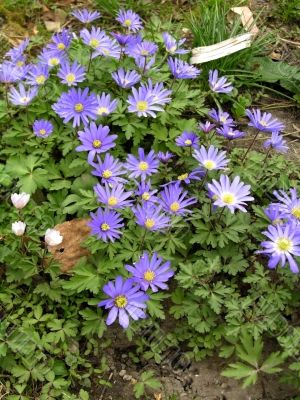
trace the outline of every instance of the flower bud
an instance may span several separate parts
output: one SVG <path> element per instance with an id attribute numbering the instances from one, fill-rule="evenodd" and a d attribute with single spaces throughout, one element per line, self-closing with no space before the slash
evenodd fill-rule
<path id="1" fill-rule="evenodd" d="M 58 230 L 52 229 L 47 229 L 45 233 L 45 240 L 46 244 L 50 246 L 54 246 L 58 245 L 63 242 L 63 237 Z"/>
<path id="2" fill-rule="evenodd" d="M 29 201 L 30 199 L 30 194 L 28 194 L 24 192 L 23 192 L 19 194 L 15 193 L 11 195 L 11 200 L 13 204 L 17 209 L 21 209 L 25 207 Z"/>
<path id="3" fill-rule="evenodd" d="M 12 232 L 17 236 L 22 236 L 24 233 L 26 228 L 26 224 L 25 223 L 21 221 L 17 221 L 17 222 L 12 223 Z"/>

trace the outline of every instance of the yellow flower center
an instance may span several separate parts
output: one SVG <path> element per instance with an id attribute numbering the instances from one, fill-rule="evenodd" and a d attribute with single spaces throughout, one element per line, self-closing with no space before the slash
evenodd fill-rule
<path id="1" fill-rule="evenodd" d="M 115 306 L 119 308 L 125 308 L 128 303 L 128 302 L 127 298 L 123 295 L 121 295 L 117 296 L 114 300 Z"/>
<path id="2" fill-rule="evenodd" d="M 149 52 L 146 50 L 142 50 L 141 53 L 141 55 L 145 56 L 149 55 Z"/>
<path id="3" fill-rule="evenodd" d="M 206 160 L 203 164 L 206 169 L 211 170 L 215 168 L 216 167 L 216 163 L 214 161 L 210 160 Z"/>
<path id="4" fill-rule="evenodd" d="M 173 202 L 170 206 L 170 210 L 173 212 L 177 212 L 180 208 L 180 204 L 177 202 Z"/>
<path id="5" fill-rule="evenodd" d="M 155 277 L 155 273 L 153 271 L 149 270 L 147 270 L 144 274 L 144 279 L 149 282 L 152 282 L 153 281 Z"/>
<path id="6" fill-rule="evenodd" d="M 93 147 L 96 148 L 100 148 L 102 144 L 103 143 L 99 140 L 94 140 L 93 143 Z"/>
<path id="7" fill-rule="evenodd" d="M 297 218 L 298 219 L 300 219 L 300 208 L 299 206 L 297 207 L 293 207 L 291 211 L 291 214 Z"/>
<path id="8" fill-rule="evenodd" d="M 116 197 L 112 196 L 108 198 L 108 205 L 110 206 L 114 206 L 118 204 L 118 199 Z"/>
<path id="9" fill-rule="evenodd" d="M 148 102 L 146 101 L 138 101 L 136 105 L 138 111 L 142 111 L 142 112 L 147 110 L 148 108 Z"/>
<path id="10" fill-rule="evenodd" d="M 106 107 L 99 107 L 97 110 L 97 114 L 101 116 L 102 115 L 110 114 L 109 113 L 109 109 Z"/>
<path id="11" fill-rule="evenodd" d="M 147 162 L 143 161 L 141 161 L 138 166 L 139 170 L 144 171 L 148 170 L 149 166 L 149 164 Z"/>
<path id="12" fill-rule="evenodd" d="M 278 238 L 276 241 L 277 248 L 281 251 L 290 251 L 292 249 L 292 245 L 293 245 L 291 240 L 287 238 L 283 237 L 282 238 Z"/>
<path id="13" fill-rule="evenodd" d="M 66 46 L 65 47 L 64 43 L 61 42 L 57 44 L 57 49 L 62 50 L 64 50 Z"/>
<path id="14" fill-rule="evenodd" d="M 68 83 L 72 83 L 74 82 L 76 77 L 75 74 L 71 73 L 68 73 L 66 76 L 66 80 Z"/>
<path id="15" fill-rule="evenodd" d="M 57 57 L 53 57 L 49 59 L 49 64 L 53 66 L 54 66 L 58 65 L 60 61 L 59 60 Z"/>
<path id="16" fill-rule="evenodd" d="M 132 24 L 132 20 L 128 19 L 127 18 L 124 22 L 124 24 L 126 27 L 130 27 Z"/>
<path id="17" fill-rule="evenodd" d="M 104 230 L 104 232 L 109 230 L 110 228 L 110 226 L 106 223 L 101 224 L 101 227 L 100 227 L 103 232 Z"/>
<path id="18" fill-rule="evenodd" d="M 79 112 L 83 111 L 84 107 L 82 103 L 76 103 L 74 107 L 75 111 Z"/>
<path id="19" fill-rule="evenodd" d="M 44 83 L 46 79 L 47 78 L 43 75 L 38 75 L 35 80 L 37 84 L 44 84 Z"/>
<path id="20" fill-rule="evenodd" d="M 268 125 L 266 121 L 262 120 L 260 120 L 259 123 L 264 127 L 266 127 Z"/>
<path id="21" fill-rule="evenodd" d="M 155 224 L 155 223 L 154 219 L 148 218 L 147 218 L 145 222 L 145 227 L 149 229 L 151 229 Z"/>
<path id="22" fill-rule="evenodd" d="M 192 145 L 192 141 L 190 139 L 186 139 L 188 140 L 184 140 L 186 141 L 184 142 L 186 146 L 188 146 Z"/>
<path id="23" fill-rule="evenodd" d="M 172 54 L 176 51 L 177 47 L 175 44 L 174 46 L 170 47 L 167 51 Z"/>
<path id="24" fill-rule="evenodd" d="M 89 41 L 89 45 L 94 48 L 97 48 L 98 47 L 100 43 L 98 39 L 94 38 Z"/>
<path id="25" fill-rule="evenodd" d="M 225 121 L 226 123 L 226 117 L 225 116 L 221 116 L 220 118 L 220 122 L 224 123 Z"/>
<path id="26" fill-rule="evenodd" d="M 229 193 L 224 193 L 221 198 L 224 203 L 230 205 L 234 203 L 235 201 L 235 196 L 233 194 Z"/>
<path id="27" fill-rule="evenodd" d="M 187 179 L 188 177 L 188 173 L 184 173 L 184 174 L 178 176 L 177 179 L 181 181 Z"/>
<path id="28" fill-rule="evenodd" d="M 22 67 L 24 65 L 24 61 L 18 61 L 17 64 L 18 67 Z"/>
<path id="29" fill-rule="evenodd" d="M 106 179 L 111 177 L 112 176 L 112 172 L 109 170 L 104 170 L 102 174 L 103 177 L 106 178 Z"/>
<path id="30" fill-rule="evenodd" d="M 30 100 L 29 97 L 25 96 L 21 98 L 20 99 L 21 104 L 22 103 L 26 103 Z"/>
<path id="31" fill-rule="evenodd" d="M 46 134 L 46 130 L 44 129 L 40 129 L 39 132 L 41 135 L 45 135 Z"/>
<path id="32" fill-rule="evenodd" d="M 151 196 L 149 192 L 144 192 L 142 195 L 142 199 L 147 201 L 148 200 L 149 200 Z"/>

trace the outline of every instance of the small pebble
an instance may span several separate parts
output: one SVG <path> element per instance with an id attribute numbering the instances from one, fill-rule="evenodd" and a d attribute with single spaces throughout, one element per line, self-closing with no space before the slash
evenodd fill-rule
<path id="1" fill-rule="evenodd" d="M 124 375 L 123 378 L 123 380 L 127 381 L 131 381 L 133 379 L 131 375 Z"/>
<path id="2" fill-rule="evenodd" d="M 126 375 L 126 372 L 128 372 L 124 369 L 123 369 L 119 372 L 119 376 L 124 377 L 122 376 Z"/>

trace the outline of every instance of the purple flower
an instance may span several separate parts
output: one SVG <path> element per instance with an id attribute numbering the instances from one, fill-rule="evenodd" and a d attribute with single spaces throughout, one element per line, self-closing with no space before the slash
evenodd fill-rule
<path id="1" fill-rule="evenodd" d="M 33 125 L 33 131 L 35 135 L 39 137 L 44 138 L 48 137 L 53 131 L 53 127 L 52 123 L 47 120 L 39 119 L 41 120 L 35 120 L 34 124 Z"/>
<path id="2" fill-rule="evenodd" d="M 286 142 L 283 138 L 282 135 L 279 134 L 279 132 L 272 132 L 271 138 L 267 139 L 263 144 L 263 147 L 268 149 L 268 148 L 272 147 L 271 148 L 279 152 L 286 153 L 288 150 L 289 149 L 287 145 L 286 146 Z"/>
<path id="3" fill-rule="evenodd" d="M 175 38 L 170 35 L 169 33 L 163 31 L 162 36 L 167 52 L 171 54 L 171 55 L 176 54 L 184 54 L 189 52 L 188 50 L 180 49 L 180 47 L 186 40 L 187 39 L 182 39 L 177 42 Z"/>
<path id="4" fill-rule="evenodd" d="M 208 114 L 213 120 L 219 124 L 227 125 L 228 126 L 232 126 L 233 124 L 233 120 L 227 112 L 224 112 L 221 110 L 218 111 L 214 109 L 211 109 Z"/>
<path id="5" fill-rule="evenodd" d="M 42 52 L 39 56 L 39 62 L 43 64 L 47 65 L 51 68 L 56 66 L 62 63 L 67 62 L 68 59 L 66 53 L 62 51 L 55 50 L 46 48 L 44 48 Z"/>
<path id="6" fill-rule="evenodd" d="M 227 207 L 233 214 L 236 208 L 244 212 L 248 212 L 244 207 L 247 201 L 252 201 L 255 199 L 253 197 L 249 196 L 250 192 L 250 185 L 246 185 L 240 181 L 240 177 L 237 175 L 231 183 L 227 175 L 221 175 L 219 182 L 213 179 L 213 183 L 208 183 L 208 188 L 211 194 L 214 201 L 213 205 L 220 207 Z"/>
<path id="7" fill-rule="evenodd" d="M 143 148 L 138 148 L 138 157 L 132 156 L 134 155 L 129 154 L 127 158 L 126 168 L 130 172 L 129 178 L 136 178 L 141 177 L 142 180 L 145 180 L 149 176 L 157 172 L 158 170 L 159 162 L 153 150 L 152 150 L 146 155 Z"/>
<path id="8" fill-rule="evenodd" d="M 198 148 L 199 146 L 199 137 L 195 134 L 192 132 L 190 132 L 184 131 L 180 136 L 176 138 L 176 144 L 180 147 L 189 147 Z"/>
<path id="9" fill-rule="evenodd" d="M 72 88 L 67 93 L 63 93 L 58 100 L 51 108 L 62 118 L 64 123 L 66 123 L 73 119 L 73 127 L 79 126 L 82 121 L 86 125 L 89 121 L 89 119 L 97 119 L 96 107 L 97 109 L 97 103 L 96 98 L 94 94 L 89 95 L 89 88 L 83 89 L 85 90 Z"/>
<path id="10" fill-rule="evenodd" d="M 119 229 L 124 226 L 122 217 L 117 212 L 110 210 L 104 210 L 99 208 L 96 213 L 90 213 L 91 221 L 87 224 L 91 229 L 91 233 L 99 238 L 105 242 L 109 241 L 113 242 L 117 239 L 119 239 L 122 233 Z"/>
<path id="11" fill-rule="evenodd" d="M 151 69 L 151 68 L 155 62 L 155 56 L 149 58 L 141 56 L 142 57 L 136 57 L 134 61 L 135 61 L 136 66 L 140 69 L 142 73 L 144 73 Z"/>
<path id="12" fill-rule="evenodd" d="M 131 46 L 136 44 L 137 43 L 141 43 L 142 41 L 142 37 L 139 35 L 127 35 L 129 34 L 114 33 L 113 31 L 112 35 L 118 42 L 121 46 Z"/>
<path id="13" fill-rule="evenodd" d="M 90 32 L 89 30 L 85 28 L 80 31 L 80 36 L 85 44 L 89 46 L 93 49 L 98 50 L 103 47 L 107 47 L 109 42 L 109 38 L 104 31 L 99 28 L 92 27 Z M 99 54 L 94 54 L 93 53 L 92 58 L 96 57 Z"/>
<path id="14" fill-rule="evenodd" d="M 284 127 L 284 125 L 275 118 L 273 119 L 272 115 L 273 114 L 264 112 L 262 115 L 261 110 L 257 109 L 252 109 L 252 111 L 248 109 L 247 108 L 246 113 L 246 114 L 250 120 L 249 126 L 256 128 L 258 130 L 265 132 L 277 132 L 281 131 Z"/>
<path id="15" fill-rule="evenodd" d="M 126 200 L 131 196 L 133 192 L 132 191 L 126 192 L 122 184 L 117 184 L 112 186 L 106 183 L 104 187 L 99 184 L 94 186 L 94 190 L 99 202 L 105 204 L 108 208 L 119 209 L 132 205 L 133 200 Z"/>
<path id="16" fill-rule="evenodd" d="M 209 85 L 211 90 L 216 93 L 230 93 L 233 89 L 233 87 L 230 82 L 227 82 L 227 78 L 225 77 L 218 77 L 218 70 L 210 70 L 209 73 Z"/>
<path id="17" fill-rule="evenodd" d="M 109 150 L 115 146 L 115 140 L 117 139 L 117 135 L 109 135 L 110 130 L 108 126 L 104 126 L 100 125 L 98 126 L 93 122 L 91 122 L 89 127 L 85 126 L 84 130 L 78 132 L 79 138 L 82 144 L 80 146 L 76 147 L 76 151 L 80 152 L 81 151 L 89 151 L 89 159 L 93 161 L 95 154 L 103 153 Z"/>
<path id="18" fill-rule="evenodd" d="M 138 205 L 132 209 L 136 219 L 137 224 L 143 227 L 148 230 L 153 231 L 161 230 L 170 226 L 170 218 L 161 212 L 163 207 L 156 207 L 158 206 L 148 202 L 144 202 L 142 205 Z"/>
<path id="19" fill-rule="evenodd" d="M 161 160 L 159 161 L 165 164 L 168 163 L 169 160 L 173 157 L 175 156 L 171 153 L 167 151 L 165 153 L 160 151 L 157 155 L 159 160 Z"/>
<path id="20" fill-rule="evenodd" d="M 144 57 L 148 57 L 152 56 L 157 52 L 158 48 L 158 47 L 155 43 L 148 41 L 142 41 L 142 42 L 131 45 L 126 47 L 126 54 L 133 58 Z"/>
<path id="21" fill-rule="evenodd" d="M 157 190 L 151 190 L 151 183 L 150 181 L 146 182 L 147 181 L 141 181 L 138 185 L 137 189 L 135 192 L 136 195 L 141 197 L 142 201 L 151 202 L 155 203 L 158 199 L 157 200 L 157 196 L 155 196 L 155 193 L 157 193 Z"/>
<path id="22" fill-rule="evenodd" d="M 187 184 L 191 184 L 191 180 L 201 180 L 201 179 L 205 174 L 202 168 L 195 168 L 194 170 L 190 172 L 186 172 L 181 174 L 177 176 L 177 180 L 173 182 L 183 182 Z M 173 183 L 172 181 L 171 183 Z"/>
<path id="23" fill-rule="evenodd" d="M 140 16 L 132 11 L 133 10 L 119 10 L 116 20 L 124 27 L 128 29 L 128 31 L 136 32 L 137 31 L 141 29 L 142 29 L 142 22 Z"/>
<path id="24" fill-rule="evenodd" d="M 297 188 L 290 189 L 290 196 L 285 192 L 283 190 L 277 191 L 272 192 L 275 196 L 280 202 L 279 206 L 285 218 L 291 219 L 295 222 L 297 222 L 300 226 L 300 197 L 297 197 L 297 190 Z"/>
<path id="25" fill-rule="evenodd" d="M 188 192 L 183 190 L 180 186 L 179 182 L 176 183 L 173 183 L 164 187 L 164 189 L 161 193 L 161 199 L 160 203 L 166 212 L 172 214 L 184 216 L 186 214 L 192 212 L 186 208 L 198 201 L 194 198 L 186 198 Z"/>
<path id="26" fill-rule="evenodd" d="M 22 78 L 22 71 L 19 70 L 13 63 L 6 61 L 4 63 L 0 64 L 0 82 L 7 84 L 14 83 L 18 81 Z"/>
<path id="27" fill-rule="evenodd" d="M 269 218 L 273 225 L 281 224 L 283 223 L 284 213 L 281 211 L 280 206 L 281 205 L 276 204 L 271 204 L 266 208 L 264 210 L 265 215 Z"/>
<path id="28" fill-rule="evenodd" d="M 153 95 L 153 99 L 152 104 L 164 105 L 168 103 L 170 103 L 171 99 L 170 95 L 173 91 L 165 88 L 164 87 L 163 83 L 156 83 L 154 86 L 151 79 L 148 79 L 147 83 L 143 83 L 142 82 L 141 87 L 145 87 L 146 90 Z"/>
<path id="29" fill-rule="evenodd" d="M 275 225 L 277 226 L 270 225 L 267 231 L 262 232 L 269 240 L 262 242 L 261 245 L 264 249 L 256 252 L 258 253 L 267 254 L 269 257 L 268 268 L 274 269 L 280 262 L 283 268 L 288 261 L 291 270 L 294 274 L 299 272 L 299 268 L 293 256 L 300 256 L 300 232 L 296 228 L 294 224 L 290 223 L 283 226 L 281 225 Z"/>
<path id="30" fill-rule="evenodd" d="M 130 88 L 140 81 L 141 77 L 136 71 L 126 71 L 122 68 L 119 68 L 117 71 L 112 73 L 112 77 L 117 84 L 121 87 L 125 89 Z"/>
<path id="31" fill-rule="evenodd" d="M 87 9 L 83 9 L 79 10 L 76 10 L 71 13 L 71 15 L 72 15 L 81 22 L 85 24 L 87 24 L 97 19 L 101 16 L 100 12 L 96 11 L 91 11 Z"/>
<path id="32" fill-rule="evenodd" d="M 51 43 L 47 46 L 49 49 L 62 52 L 69 48 L 71 43 L 72 37 L 68 29 L 63 29 L 62 31 L 53 35 L 51 39 L 52 43 Z"/>
<path id="33" fill-rule="evenodd" d="M 68 85 L 69 86 L 77 86 L 77 83 L 82 82 L 85 80 L 85 67 L 84 67 L 80 65 L 75 61 L 72 65 L 68 63 L 66 63 L 62 64 L 57 74 L 58 77 L 61 78 L 61 82 Z"/>
<path id="34" fill-rule="evenodd" d="M 111 325 L 118 317 L 119 323 L 125 330 L 129 325 L 129 317 L 135 320 L 147 318 L 143 310 L 147 307 L 145 303 L 149 298 L 145 293 L 141 291 L 139 286 L 134 284 L 133 279 L 128 279 L 124 281 L 122 277 L 118 276 L 114 282 L 112 281 L 108 282 L 103 288 L 104 293 L 110 298 L 102 301 L 97 306 L 100 307 L 105 306 L 105 309 L 110 309 L 106 323 L 107 325 Z"/>
<path id="35" fill-rule="evenodd" d="M 26 83 L 30 85 L 36 86 L 40 86 L 44 84 L 49 77 L 49 69 L 48 65 L 42 64 L 36 64 L 31 67 L 26 77 Z"/>
<path id="36" fill-rule="evenodd" d="M 8 51 L 5 55 L 5 57 L 9 57 L 14 64 L 23 54 L 29 43 L 29 39 L 27 38 L 23 40 L 18 46 L 14 47 Z"/>
<path id="37" fill-rule="evenodd" d="M 199 162 L 200 166 L 204 168 L 208 171 L 215 170 L 225 169 L 229 161 L 226 157 L 226 152 L 224 151 L 220 151 L 212 145 L 208 148 L 208 150 L 203 146 L 201 146 L 199 150 L 195 150 L 193 154 L 193 157 Z"/>
<path id="38" fill-rule="evenodd" d="M 102 93 L 100 94 L 102 95 L 97 95 L 96 99 L 97 101 L 97 105 L 96 110 L 97 116 L 106 116 L 110 114 L 116 109 L 118 104 L 118 100 L 111 100 L 110 94 Z"/>
<path id="39" fill-rule="evenodd" d="M 10 100 L 12 104 L 17 105 L 26 106 L 31 103 L 33 99 L 34 99 L 38 92 L 38 88 L 36 87 L 28 88 L 28 90 L 25 89 L 24 85 L 20 83 L 18 87 L 18 91 L 16 88 L 12 87 L 8 95 L 9 99 Z"/>
<path id="40" fill-rule="evenodd" d="M 126 179 L 119 177 L 122 175 L 126 174 L 126 170 L 123 169 L 123 165 L 118 159 L 114 159 L 114 157 L 108 153 L 106 153 L 103 162 L 99 156 L 97 156 L 98 162 L 99 163 L 95 163 L 91 161 L 88 162 L 95 168 L 92 172 L 92 174 L 101 178 L 101 184 L 109 183 L 110 184 L 125 183 Z"/>
<path id="41" fill-rule="evenodd" d="M 202 71 L 184 61 L 177 58 L 171 59 L 173 58 L 169 57 L 168 62 L 169 68 L 173 76 L 177 79 L 192 79 L 197 77 L 201 72 Z"/>
<path id="42" fill-rule="evenodd" d="M 205 133 L 208 133 L 215 128 L 216 125 L 210 122 L 211 121 L 206 121 L 204 125 L 204 123 L 199 123 L 198 125 L 199 129 Z"/>
<path id="43" fill-rule="evenodd" d="M 166 282 L 174 275 L 174 271 L 170 267 L 170 261 L 164 262 L 164 260 L 155 252 L 150 259 L 149 253 L 145 251 L 138 261 L 133 266 L 127 265 L 124 267 L 132 274 L 134 282 L 136 282 L 144 292 L 150 287 L 153 292 L 157 292 L 159 288 L 161 290 L 168 289 Z"/>
<path id="44" fill-rule="evenodd" d="M 245 136 L 245 132 L 240 131 L 236 129 L 234 129 L 235 127 L 229 125 L 225 125 L 221 127 L 216 129 L 216 132 L 220 135 L 230 140 Z"/>
<path id="45" fill-rule="evenodd" d="M 117 41 L 114 39 L 107 38 L 107 40 L 99 45 L 95 50 L 93 54 L 93 58 L 99 55 L 106 57 L 110 57 L 118 59 L 120 58 L 121 50 L 121 48 Z"/>
<path id="46" fill-rule="evenodd" d="M 148 90 L 146 86 L 141 86 L 137 89 L 132 86 L 132 95 L 129 96 L 127 102 L 129 104 L 128 111 L 137 113 L 138 117 L 145 117 L 150 116 L 154 118 L 156 117 L 155 111 L 163 111 L 163 108 L 155 103 L 154 95 L 153 95 L 151 90 Z"/>

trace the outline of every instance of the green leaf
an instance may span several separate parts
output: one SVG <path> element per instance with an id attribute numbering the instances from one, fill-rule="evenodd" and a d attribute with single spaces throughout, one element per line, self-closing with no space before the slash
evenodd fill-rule
<path id="1" fill-rule="evenodd" d="M 85 259 L 82 259 L 73 270 L 73 275 L 68 281 L 63 284 L 63 288 L 66 290 L 70 290 L 79 293 L 85 290 L 88 290 L 95 294 L 99 292 L 101 284 L 100 283 L 100 279 L 95 268 L 87 264 L 86 263 Z"/>

